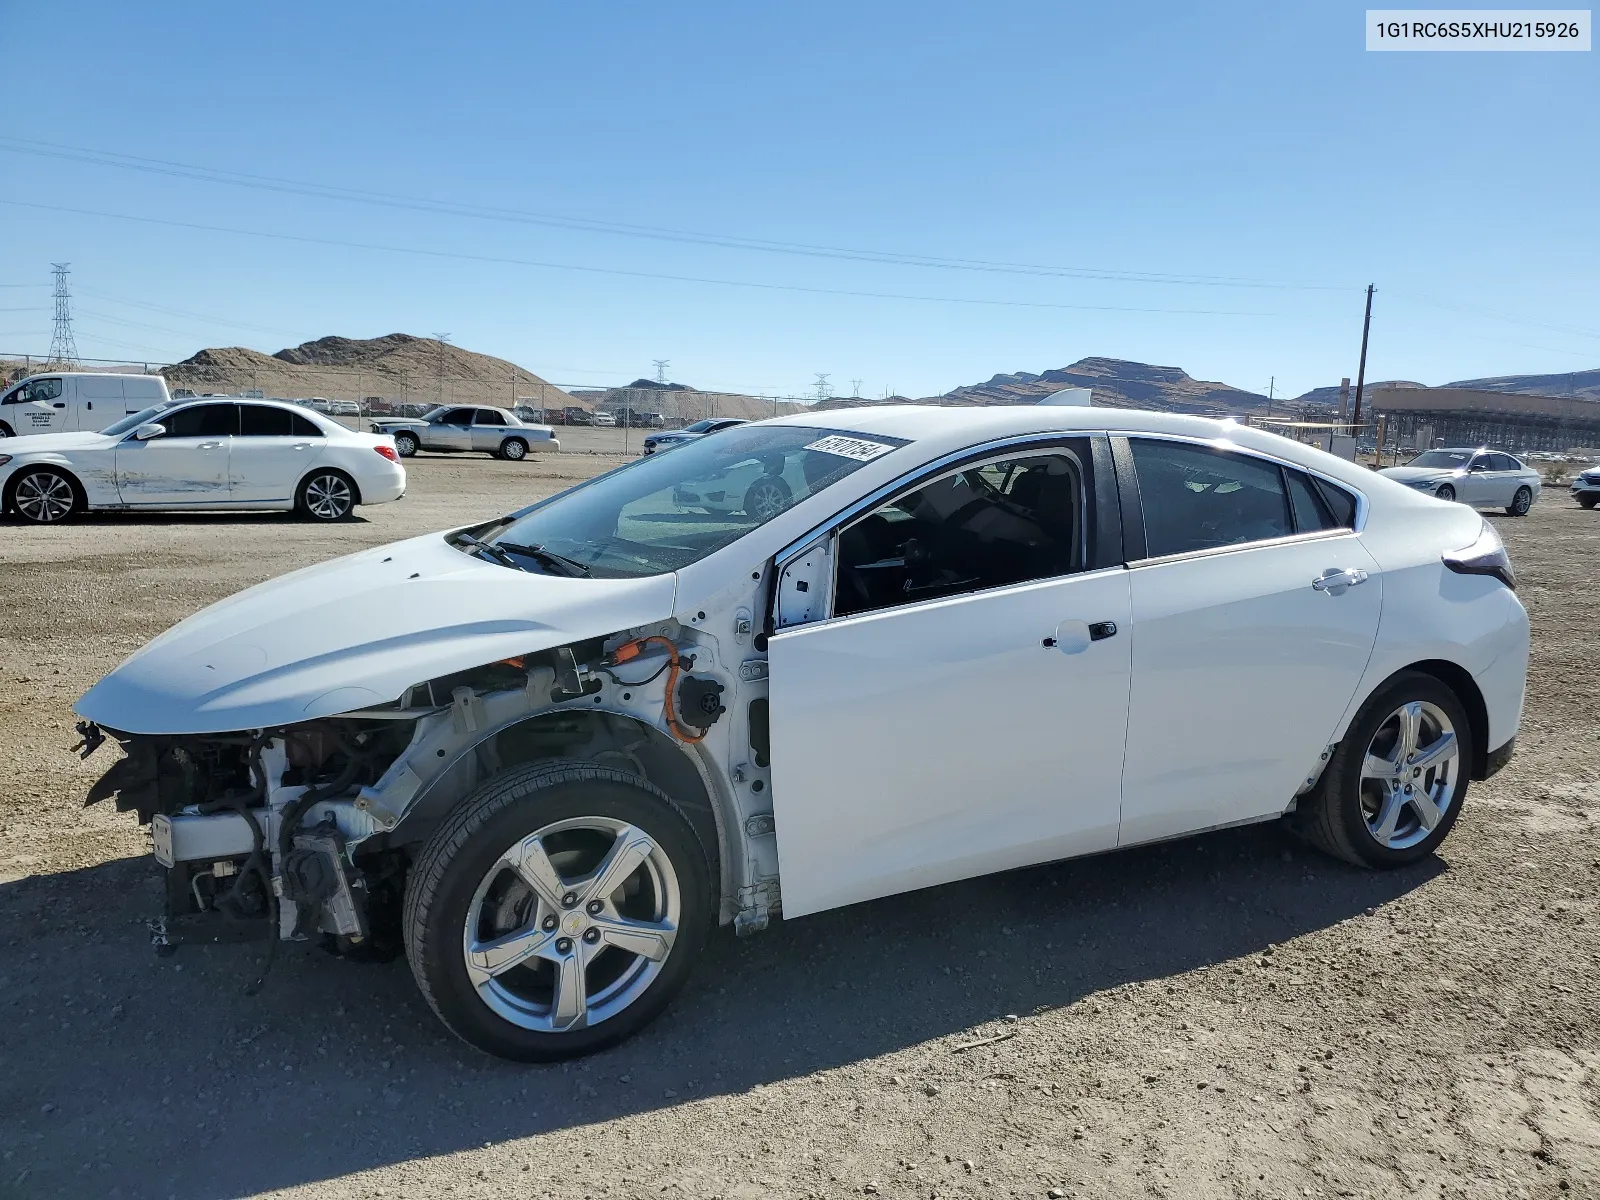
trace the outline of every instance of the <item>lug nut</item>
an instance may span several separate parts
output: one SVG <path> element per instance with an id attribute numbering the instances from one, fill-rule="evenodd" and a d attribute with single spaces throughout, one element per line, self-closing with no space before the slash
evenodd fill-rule
<path id="1" fill-rule="evenodd" d="M 552 931 L 557 928 L 558 922 L 556 917 L 552 915 L 547 915 L 542 922 L 542 927 L 544 931 Z"/>
<path id="2" fill-rule="evenodd" d="M 601 913 L 603 909 L 603 905 L 601 901 L 597 900 L 591 900 L 586 907 L 586 911 L 592 915 L 597 915 Z"/>
<path id="3" fill-rule="evenodd" d="M 590 927 L 583 935 L 583 940 L 588 943 L 592 944 L 598 942 L 600 935 L 599 930 Z"/>
<path id="4" fill-rule="evenodd" d="M 570 908 L 575 906 L 577 902 L 577 897 L 575 893 L 569 892 L 562 896 L 561 902 L 563 907 Z"/>
<path id="5" fill-rule="evenodd" d="M 571 939 L 563 937 L 556 941 L 555 946 L 558 953 L 564 954 L 570 952 L 573 944 Z"/>

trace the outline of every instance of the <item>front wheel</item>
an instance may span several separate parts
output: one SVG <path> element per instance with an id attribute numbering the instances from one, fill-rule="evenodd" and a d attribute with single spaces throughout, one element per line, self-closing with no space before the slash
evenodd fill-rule
<path id="1" fill-rule="evenodd" d="M 1600 495 L 1590 493 L 1588 494 L 1577 494 L 1576 499 L 1579 506 L 1585 509 L 1593 509 L 1600 500 Z"/>
<path id="2" fill-rule="evenodd" d="M 330 470 L 314 471 L 301 483 L 296 502 L 297 511 L 305 518 L 325 522 L 342 521 L 350 516 L 356 503 L 355 487 L 349 478 L 341 472 Z"/>
<path id="3" fill-rule="evenodd" d="M 399 432 L 393 435 L 396 451 L 399 456 L 407 458 L 414 456 L 418 452 L 419 444 L 416 435 L 408 432 Z"/>
<path id="4" fill-rule="evenodd" d="M 1315 788 L 1303 798 L 1290 826 L 1325 852 L 1360 866 L 1383 868 L 1407 865 L 1432 853 L 1449 834 L 1465 800 L 1474 748 L 1472 731 L 1465 710 L 1454 692 L 1434 676 L 1407 670 L 1380 687 L 1357 714 Z"/>
<path id="5" fill-rule="evenodd" d="M 1532 500 L 1532 493 L 1529 487 L 1524 486 L 1518 488 L 1511 503 L 1505 510 L 1508 515 L 1520 517 L 1525 516 L 1531 508 Z"/>
<path id="6" fill-rule="evenodd" d="M 768 521 L 786 509 L 792 501 L 792 492 L 782 478 L 774 475 L 764 475 L 751 484 L 743 500 L 743 509 L 745 514 L 758 521 Z"/>
<path id="7" fill-rule="evenodd" d="M 421 851 L 408 881 L 404 917 L 406 949 L 415 979 L 435 1014 L 462 1039 L 491 1055 L 522 1061 L 550 1061 L 589 1053 L 630 1036 L 659 1014 L 688 978 L 715 917 L 715 892 L 708 858 L 691 824 L 663 792 L 635 775 L 585 762 L 557 761 L 514 768 L 489 780 L 462 802 Z"/>
<path id="8" fill-rule="evenodd" d="M 1446 484 L 1440 486 L 1435 493 L 1436 498 L 1446 501 L 1453 502 L 1456 498 L 1456 492 L 1452 485 Z"/>
<path id="9" fill-rule="evenodd" d="M 9 425 L 4 422 L 0 422 L 0 438 L 6 438 L 15 436 L 13 431 Z"/>
<path id="10" fill-rule="evenodd" d="M 38 467 L 23 473 L 12 486 L 11 506 L 24 521 L 36 524 L 53 524 L 61 522 L 72 516 L 82 505 L 82 498 L 76 481 L 60 470 L 50 467 Z"/>

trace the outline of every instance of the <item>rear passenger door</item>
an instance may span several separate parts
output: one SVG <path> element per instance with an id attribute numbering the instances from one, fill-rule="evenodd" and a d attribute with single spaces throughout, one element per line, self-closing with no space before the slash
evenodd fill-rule
<path id="1" fill-rule="evenodd" d="M 297 484 L 311 468 L 326 442 L 324 433 L 307 418 L 288 409 L 269 405 L 241 404 L 240 409 L 241 425 L 230 455 L 231 500 L 235 502 L 292 503 Z"/>
<path id="2" fill-rule="evenodd" d="M 496 454 L 507 431 L 507 424 L 505 416 L 496 409 L 480 408 L 476 410 L 476 416 L 472 430 L 471 447 L 474 451 Z"/>
<path id="3" fill-rule="evenodd" d="M 1119 844 L 1127 845 L 1280 813 L 1318 763 L 1360 681 L 1375 642 L 1383 590 L 1382 574 L 1354 531 L 1357 501 L 1347 490 L 1271 460 L 1213 443 L 1164 438 L 1113 439 L 1129 523 L 1132 626 L 1132 677 Z"/>

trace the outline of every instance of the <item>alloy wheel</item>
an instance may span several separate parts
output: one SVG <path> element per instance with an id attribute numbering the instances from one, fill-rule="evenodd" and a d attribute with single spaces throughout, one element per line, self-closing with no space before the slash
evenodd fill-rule
<path id="1" fill-rule="evenodd" d="M 353 505 L 353 495 L 349 483 L 341 476 L 330 473 L 316 476 L 307 483 L 305 490 L 305 506 L 316 517 L 323 520 L 338 520 L 348 514 Z"/>
<path id="2" fill-rule="evenodd" d="M 1460 764 L 1460 741 L 1449 715 L 1439 706 L 1427 701 L 1410 701 L 1397 708 L 1377 729 L 1362 761 L 1360 786 L 1362 813 L 1369 833 L 1378 844 L 1390 850 L 1405 850 L 1425 840 L 1444 818 L 1457 793 Z"/>
<path id="3" fill-rule="evenodd" d="M 1518 489 L 1514 496 L 1511 508 L 1513 514 L 1519 516 L 1525 515 L 1531 507 L 1532 495 L 1530 488 L 1524 487 Z"/>
<path id="4" fill-rule="evenodd" d="M 467 910 L 462 947 L 468 978 L 484 1003 L 503 1019 L 531 1031 L 557 1033 L 593 1026 L 624 1011 L 651 987 L 671 954 L 683 913 L 679 879 L 665 850 L 644 830 L 619 819 L 596 816 L 562 820 L 543 827 L 508 847 L 482 879 Z"/>
<path id="5" fill-rule="evenodd" d="M 418 446 L 417 440 L 413 435 L 403 433 L 395 435 L 394 439 L 397 453 L 402 457 L 411 457 L 417 452 Z"/>
<path id="6" fill-rule="evenodd" d="M 52 523 L 60 521 L 70 515 L 76 505 L 76 496 L 71 481 L 54 471 L 36 471 L 25 476 L 17 483 L 12 502 L 22 516 L 35 523 Z"/>
<path id="7" fill-rule="evenodd" d="M 523 459 L 527 453 L 527 448 L 520 440 L 512 439 L 506 442 L 502 448 L 502 454 L 506 459 L 514 461 Z"/>
<path id="8" fill-rule="evenodd" d="M 1456 497 L 1455 489 L 1450 485 L 1446 484 L 1439 487 L 1435 494 L 1437 498 L 1447 501 L 1454 501 Z"/>
<path id="9" fill-rule="evenodd" d="M 788 502 L 789 496 L 786 488 L 781 483 L 771 482 L 759 482 L 752 487 L 747 507 L 749 515 L 760 521 L 769 521 L 782 512 Z"/>

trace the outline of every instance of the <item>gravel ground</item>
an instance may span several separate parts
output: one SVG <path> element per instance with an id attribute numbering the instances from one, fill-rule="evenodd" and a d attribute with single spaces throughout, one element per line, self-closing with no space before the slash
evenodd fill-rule
<path id="1" fill-rule="evenodd" d="M 86 787 L 110 762 L 73 757 L 70 702 L 128 652 L 181 617 L 248 584 L 338 553 L 501 511 L 619 461 L 592 454 L 523 463 L 416 458 L 409 497 L 330 530 L 269 516 L 101 517 L 54 532 L 0 526 L 0 1197 L 473 1196 L 601 1197 L 936 1196 L 1600 1196 L 1595 886 L 1600 877 L 1600 654 L 1592 632 L 1593 563 L 1600 561 L 1600 517 L 1552 494 L 1524 521 L 1496 518 L 1511 547 L 1536 632 L 1528 708 L 1517 758 L 1473 796 L 1442 857 L 1394 874 L 1366 874 L 1300 849 L 1260 827 L 961 884 L 802 919 L 748 940 L 716 935 L 694 982 L 664 1018 L 631 1043 L 581 1063 L 530 1069 L 487 1060 L 452 1039 L 423 1006 L 403 962 L 364 966 L 285 946 L 260 997 L 244 997 L 263 944 L 188 945 L 158 960 L 144 928 L 158 897 L 142 834 L 126 816 L 80 807 Z"/>

